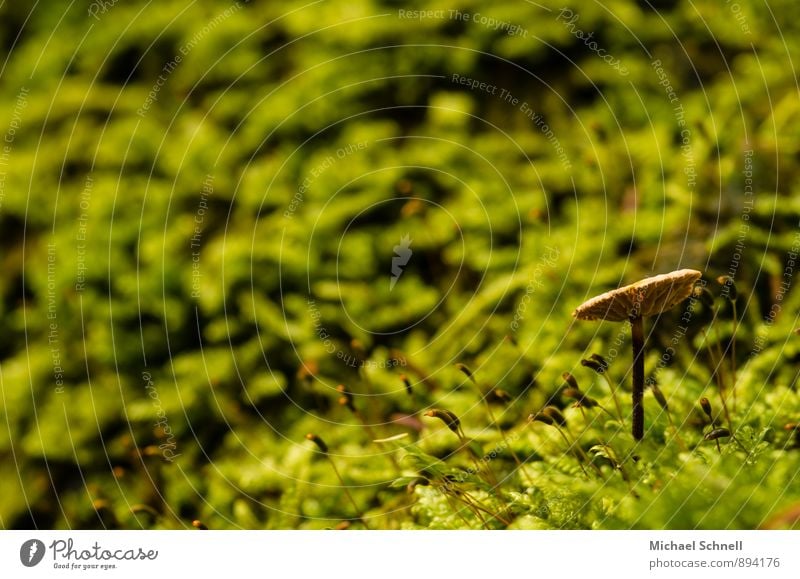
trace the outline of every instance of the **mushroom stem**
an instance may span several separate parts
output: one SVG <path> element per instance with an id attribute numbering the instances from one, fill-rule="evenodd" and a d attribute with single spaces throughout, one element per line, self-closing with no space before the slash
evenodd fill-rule
<path id="1" fill-rule="evenodd" d="M 644 433 L 644 410 L 643 406 L 644 384 L 644 341 L 643 320 L 641 316 L 635 316 L 630 319 L 632 334 L 633 362 L 632 412 L 632 434 L 635 440 L 642 440 Z"/>
<path id="2" fill-rule="evenodd" d="M 736 365 L 736 342 L 738 326 L 738 320 L 736 302 L 735 300 L 732 301 L 733 321 L 733 325 L 732 336 L 730 340 L 731 350 L 731 364 L 732 382 L 731 386 L 733 398 L 733 410 L 736 411 L 737 400 L 736 389 L 736 380 L 737 382 L 736 373 L 737 372 Z"/>

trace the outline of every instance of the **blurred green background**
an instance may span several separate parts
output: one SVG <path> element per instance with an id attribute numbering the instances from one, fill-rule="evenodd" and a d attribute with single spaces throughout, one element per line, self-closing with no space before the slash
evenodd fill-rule
<path id="1" fill-rule="evenodd" d="M 702 271 L 711 288 L 717 275 L 733 275 L 739 291 L 738 359 L 750 407 L 740 422 L 783 443 L 782 423 L 798 419 L 796 321 L 799 296 L 793 276 L 800 207 L 798 186 L 800 7 L 795 1 L 497 1 L 125 2 L 0 4 L 0 264 L 0 528 L 183 528 L 198 518 L 212 528 L 328 528 L 354 515 L 340 482 L 304 436 L 311 431 L 324 438 L 360 509 L 374 514 L 373 528 L 452 527 L 423 488 L 412 495 L 390 487 L 392 447 L 369 441 L 406 432 L 434 455 L 449 441 L 447 429 L 418 414 L 433 404 L 451 409 L 491 447 L 486 412 L 453 364 L 467 363 L 483 385 L 501 385 L 514 400 L 510 410 L 496 410 L 511 432 L 554 394 L 564 370 L 593 381 L 578 361 L 592 351 L 608 354 L 621 330 L 613 324 L 572 323 L 571 310 L 590 296 L 649 275 L 689 266 Z M 619 511 L 617 519 L 526 514 L 531 527 L 755 527 L 797 501 L 795 449 L 738 482 L 746 509 L 708 510 L 709 497 L 730 487 L 732 479 L 716 480 L 687 503 L 679 501 L 705 477 L 686 466 L 687 486 L 651 491 L 652 509 Z M 713 381 L 696 326 L 662 373 L 664 390 L 690 392 L 675 403 L 686 415 Z M 647 371 L 653 370 L 680 317 L 679 311 L 655 329 Z M 518 434 L 518 452 L 547 458 L 537 439 Z M 358 415 L 337 404 L 339 383 L 353 393 Z M 627 372 L 627 346 L 611 365 L 621 381 Z M 543 470 L 541 488 L 570 485 Z M 406 374 L 414 394 L 408 396 L 400 374 Z"/>

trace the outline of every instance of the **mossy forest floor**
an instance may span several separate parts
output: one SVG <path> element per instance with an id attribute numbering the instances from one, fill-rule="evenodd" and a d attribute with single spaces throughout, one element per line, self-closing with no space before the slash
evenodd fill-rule
<path id="1" fill-rule="evenodd" d="M 797 528 L 800 520 L 800 399 L 798 395 L 800 278 L 800 102 L 796 67 L 800 61 L 800 5 L 795 0 L 614 2 L 432 1 L 200 2 L 128 0 L 80 5 L 3 3 L 0 12 L 0 216 L 0 528 L 160 528 L 269 529 L 716 529 Z M 628 323 L 575 321 L 571 313 L 590 296 L 682 267 L 703 273 L 692 296 L 666 313 L 645 319 L 645 436 L 639 443 L 631 435 L 631 338 Z"/>

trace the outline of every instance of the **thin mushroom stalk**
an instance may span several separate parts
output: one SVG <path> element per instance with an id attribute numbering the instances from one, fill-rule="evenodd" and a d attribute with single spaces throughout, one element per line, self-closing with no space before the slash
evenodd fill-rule
<path id="1" fill-rule="evenodd" d="M 684 269 L 665 274 L 659 275 L 604 293 L 585 302 L 572 313 L 575 318 L 581 320 L 628 321 L 631 325 L 633 358 L 632 377 L 632 434 L 635 440 L 641 440 L 644 436 L 644 409 L 643 405 L 644 385 L 644 352 L 645 342 L 643 318 L 660 314 L 670 309 L 690 296 L 695 283 L 702 275 L 698 270 Z"/>
<path id="2" fill-rule="evenodd" d="M 641 440 L 644 435 L 644 407 L 643 403 L 644 393 L 644 376 L 645 372 L 644 365 L 644 340 L 643 320 L 641 316 L 631 317 L 633 364 L 632 413 L 632 435 L 637 440 Z"/>

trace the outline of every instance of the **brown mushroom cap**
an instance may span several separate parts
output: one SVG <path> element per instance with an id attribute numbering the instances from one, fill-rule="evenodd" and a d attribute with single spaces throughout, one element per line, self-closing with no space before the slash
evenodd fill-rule
<path id="1" fill-rule="evenodd" d="M 647 278 L 635 283 L 604 293 L 585 302 L 572 313 L 574 317 L 581 320 L 625 321 L 637 317 L 646 317 L 659 314 L 670 309 L 690 296 L 695 282 L 702 276 L 701 272 L 690 269 L 683 269 Z"/>

